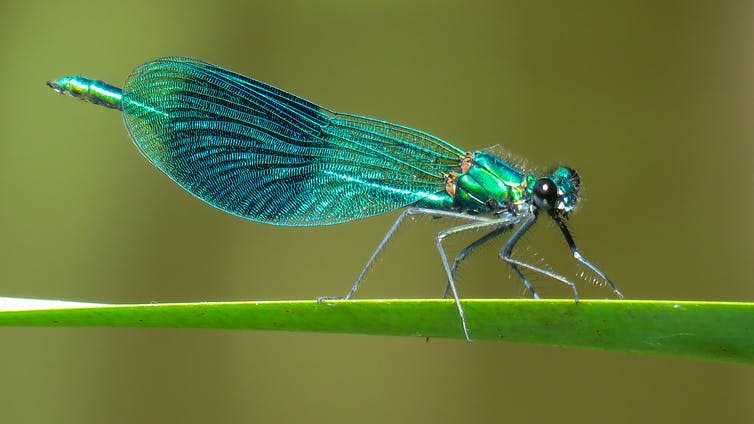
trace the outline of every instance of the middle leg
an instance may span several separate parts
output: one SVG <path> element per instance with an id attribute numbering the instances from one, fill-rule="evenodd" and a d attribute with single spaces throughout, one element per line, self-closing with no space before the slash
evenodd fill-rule
<path id="1" fill-rule="evenodd" d="M 470 342 L 471 339 L 465 315 L 455 283 L 454 277 L 454 273 L 450 265 L 443 243 L 446 238 L 451 235 L 463 232 L 503 226 L 508 226 L 508 223 L 492 220 L 494 221 L 477 222 L 449 228 L 438 233 L 436 237 L 436 246 L 440 255 L 441 259 L 448 281 L 447 285 L 457 307 L 462 326 L 466 340 Z"/>

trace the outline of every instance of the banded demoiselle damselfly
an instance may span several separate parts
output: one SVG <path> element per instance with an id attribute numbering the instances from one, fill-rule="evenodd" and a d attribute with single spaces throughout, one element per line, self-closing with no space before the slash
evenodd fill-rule
<path id="1" fill-rule="evenodd" d="M 404 208 L 345 295 L 321 299 L 351 299 L 368 270 L 406 216 L 425 215 L 458 219 L 467 222 L 440 231 L 435 240 L 447 278 L 446 293 L 452 293 L 466 340 L 472 340 L 455 282 L 455 274 L 460 262 L 476 249 L 506 231 L 513 231 L 498 253 L 501 259 L 508 263 L 534 298 L 540 297 L 521 269 L 538 272 L 568 285 L 578 302 L 578 291 L 574 283 L 552 271 L 512 258 L 514 246 L 543 213 L 558 225 L 575 259 L 599 275 L 619 297 L 623 296 L 613 282 L 578 250 L 565 222 L 579 200 L 580 179 L 575 170 L 561 166 L 541 177 L 528 173 L 489 150 L 466 152 L 433 135 L 396 124 L 357 115 L 334 112 L 269 85 L 204 62 L 188 58 L 170 57 L 143 64 L 129 75 L 122 90 L 106 83 L 76 75 L 47 82 L 55 91 L 123 112 L 129 135 L 142 153 L 159 169 L 193 195 L 219 209 L 242 218 L 275 225 L 296 226 L 330 225 L 360 219 Z M 448 235 L 477 230 L 485 231 L 484 235 L 459 252 L 451 265 L 443 244 Z"/>

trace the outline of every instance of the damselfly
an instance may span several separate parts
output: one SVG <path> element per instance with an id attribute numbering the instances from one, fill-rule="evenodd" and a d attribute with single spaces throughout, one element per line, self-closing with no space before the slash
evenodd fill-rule
<path id="1" fill-rule="evenodd" d="M 187 58 L 169 57 L 146 63 L 130 73 L 122 90 L 106 83 L 76 75 L 47 82 L 55 90 L 102 106 L 122 110 L 131 139 L 153 164 L 190 193 L 213 206 L 239 217 L 275 225 L 308 226 L 337 224 L 405 208 L 375 250 L 345 296 L 320 299 L 351 299 L 366 273 L 404 219 L 413 215 L 453 218 L 467 222 L 438 232 L 435 241 L 447 278 L 446 293 L 453 295 L 466 340 L 472 340 L 455 282 L 455 272 L 459 263 L 477 248 L 506 231 L 513 231 L 498 253 L 501 259 L 508 263 L 534 298 L 540 297 L 522 270 L 526 269 L 546 275 L 569 286 L 577 302 L 579 293 L 573 282 L 549 270 L 512 258 L 513 248 L 543 213 L 559 227 L 575 259 L 596 272 L 620 298 L 622 294 L 608 277 L 579 252 L 565 222 L 579 200 L 580 179 L 575 170 L 561 166 L 541 177 L 528 173 L 488 150 L 467 152 L 425 132 L 371 118 L 331 111 L 274 87 L 207 63 Z M 450 263 L 443 240 L 456 233 L 483 230 L 485 234 L 461 251 Z"/>

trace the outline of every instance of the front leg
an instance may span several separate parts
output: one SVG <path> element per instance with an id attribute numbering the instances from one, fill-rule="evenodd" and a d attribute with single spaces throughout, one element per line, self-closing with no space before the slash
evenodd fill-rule
<path id="1" fill-rule="evenodd" d="M 534 210 L 524 221 L 521 225 L 511 236 L 504 245 L 499 254 L 500 258 L 511 266 L 522 279 L 523 283 L 532 294 L 534 298 L 539 298 L 536 292 L 519 268 L 524 268 L 532 270 L 557 280 L 565 284 L 570 287 L 573 293 L 574 300 L 578 302 L 579 298 L 578 291 L 574 283 L 565 278 L 551 271 L 512 258 L 512 251 L 516 244 L 521 238 L 533 225 L 536 222 L 538 213 Z"/>
<path id="2" fill-rule="evenodd" d="M 607 282 L 618 298 L 623 299 L 623 294 L 612 281 L 598 268 L 590 261 L 583 257 L 576 245 L 574 240 L 569 231 L 564 221 L 557 217 L 553 217 L 560 229 L 575 259 L 590 268 L 594 272 L 600 276 L 603 280 Z"/>

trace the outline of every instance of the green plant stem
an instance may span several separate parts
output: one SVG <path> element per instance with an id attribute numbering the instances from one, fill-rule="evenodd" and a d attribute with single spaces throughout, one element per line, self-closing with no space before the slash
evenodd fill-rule
<path id="1" fill-rule="evenodd" d="M 585 300 L 578 303 L 568 300 L 479 300 L 465 299 L 463 302 L 474 341 L 491 340 L 675 356 L 718 361 L 754 364 L 754 303 L 657 301 L 613 301 Z M 112 305 L 0 311 L 0 326 L 87 327 L 141 327 L 242 329 L 286 331 L 344 333 L 463 339 L 462 332 L 454 304 L 449 300 L 351 300 L 320 303 L 313 301 L 237 302 L 165 304 Z"/>

